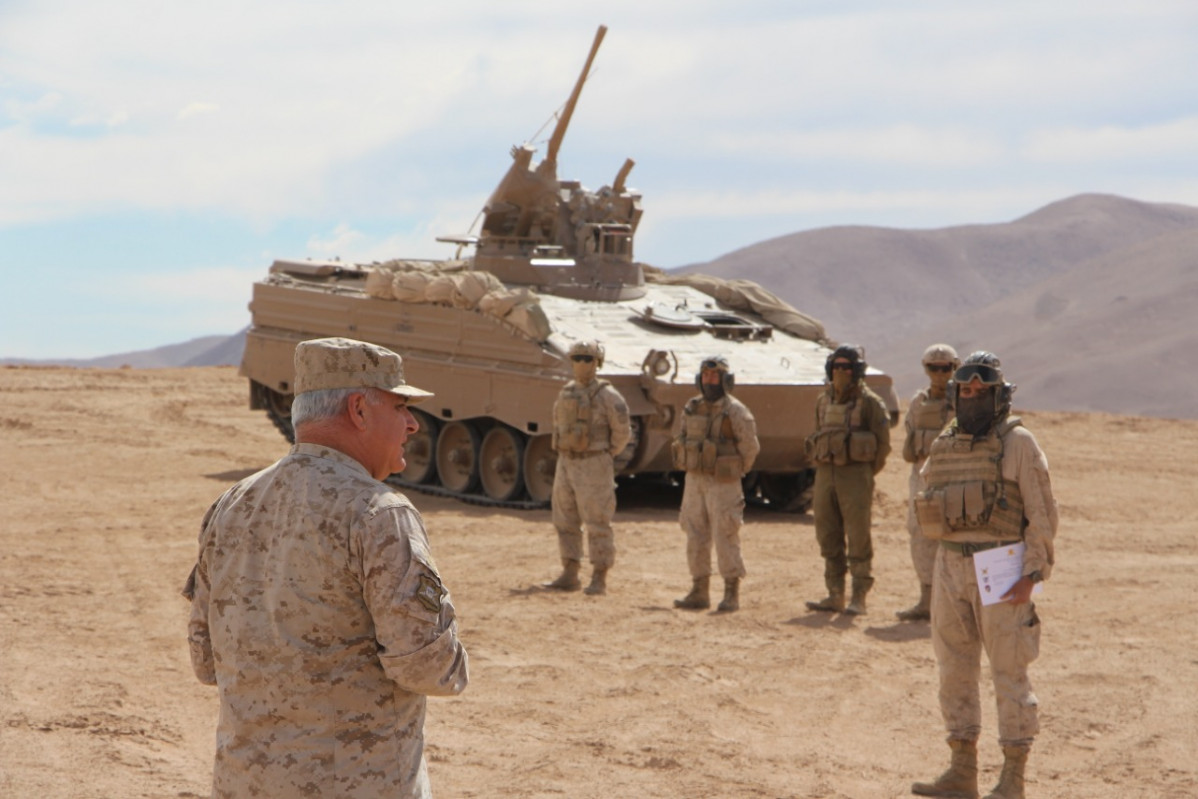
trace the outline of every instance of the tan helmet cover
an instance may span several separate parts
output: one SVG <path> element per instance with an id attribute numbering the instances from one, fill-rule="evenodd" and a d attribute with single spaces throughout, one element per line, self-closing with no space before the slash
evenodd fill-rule
<path id="1" fill-rule="evenodd" d="M 925 366 L 932 363 L 950 363 L 954 370 L 960 366 L 960 359 L 954 348 L 950 345 L 943 343 L 939 343 L 929 346 L 924 352 L 920 363 Z"/>
<path id="2" fill-rule="evenodd" d="M 598 341 L 592 340 L 584 340 L 573 343 L 568 352 L 569 357 L 580 354 L 593 356 L 596 361 L 597 367 L 602 367 L 604 362 L 605 352 L 604 348 Z"/>

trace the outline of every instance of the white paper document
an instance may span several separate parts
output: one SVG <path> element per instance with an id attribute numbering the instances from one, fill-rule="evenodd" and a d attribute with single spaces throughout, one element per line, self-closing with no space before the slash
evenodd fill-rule
<path id="1" fill-rule="evenodd" d="M 974 553 L 973 558 L 977 582 L 983 606 L 1002 602 L 1001 597 L 1021 578 L 1025 544 L 1020 542 L 1013 545 L 998 547 Z M 1042 582 L 1033 587 L 1033 593 L 1039 593 L 1043 588 Z"/>

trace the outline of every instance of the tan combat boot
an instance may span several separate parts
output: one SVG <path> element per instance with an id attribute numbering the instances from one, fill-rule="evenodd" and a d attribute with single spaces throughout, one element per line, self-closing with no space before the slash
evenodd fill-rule
<path id="1" fill-rule="evenodd" d="M 590 584 L 584 589 L 584 593 L 588 595 L 606 595 L 606 577 L 607 569 L 596 567 L 593 571 Z"/>
<path id="2" fill-rule="evenodd" d="M 932 783 L 914 783 L 911 788 L 912 793 L 923 796 L 942 797 L 948 799 L 978 799 L 977 778 L 977 741 L 950 739 L 948 743 L 952 751 L 950 767 Z"/>
<path id="3" fill-rule="evenodd" d="M 1024 778 L 1026 763 L 1029 751 L 1028 747 L 1019 747 L 1003 746 L 1004 762 L 998 784 L 984 799 L 1025 799 Z"/>
<path id="4" fill-rule="evenodd" d="M 723 612 L 732 612 L 738 610 L 739 606 L 738 594 L 739 578 L 725 579 L 725 587 L 724 598 L 719 604 L 717 610 Z"/>
<path id="5" fill-rule="evenodd" d="M 563 559 L 562 563 L 564 568 L 563 573 L 553 581 L 542 584 L 544 588 L 555 590 L 564 591 L 578 591 L 581 587 L 581 582 L 579 578 L 580 565 L 580 561 L 572 559 Z"/>
<path id="6" fill-rule="evenodd" d="M 902 621 L 917 621 L 930 619 L 930 608 L 931 584 L 921 584 L 921 592 L 919 601 L 910 608 L 896 612 L 896 617 Z"/>
<path id="7" fill-rule="evenodd" d="M 826 583 L 829 593 L 824 599 L 817 601 L 806 601 L 806 607 L 811 610 L 827 612 L 842 612 L 845 608 L 845 593 L 843 575 L 839 579 L 826 577 Z"/>
<path id="8" fill-rule="evenodd" d="M 867 611 L 866 597 L 873 583 L 873 579 L 853 579 L 852 584 L 852 591 L 850 603 L 844 610 L 845 613 L 851 615 L 865 615 Z"/>
<path id="9" fill-rule="evenodd" d="M 693 578 L 693 586 L 689 594 L 681 599 L 674 600 L 674 608 L 700 610 L 710 608 L 709 586 L 710 576 Z"/>
<path id="10" fill-rule="evenodd" d="M 843 591 L 839 592 L 831 591 L 828 596 L 823 599 L 816 601 L 808 601 L 805 603 L 807 608 L 811 610 L 829 612 L 842 612 L 845 608 L 845 596 Z"/>

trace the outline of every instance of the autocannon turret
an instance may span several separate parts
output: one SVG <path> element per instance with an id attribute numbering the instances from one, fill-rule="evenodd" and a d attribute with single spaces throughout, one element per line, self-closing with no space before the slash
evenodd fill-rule
<path id="1" fill-rule="evenodd" d="M 475 268 L 493 273 L 505 282 L 529 285 L 540 292 L 575 298 L 610 301 L 635 298 L 644 295 L 643 269 L 634 261 L 633 240 L 641 215 L 640 194 L 627 188 L 626 180 L 635 162 L 627 158 L 611 184 L 590 192 L 578 182 L 557 179 L 557 157 L 581 93 L 607 29 L 600 25 L 580 75 L 555 124 L 543 159 L 534 166 L 535 147 L 528 142 L 511 148 L 513 162 L 484 206 L 481 230 L 477 237 L 448 237 L 441 240 L 475 245 Z"/>

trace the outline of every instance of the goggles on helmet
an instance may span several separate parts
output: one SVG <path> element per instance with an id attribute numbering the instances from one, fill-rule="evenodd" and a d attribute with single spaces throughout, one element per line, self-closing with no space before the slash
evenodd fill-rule
<path id="1" fill-rule="evenodd" d="M 701 362 L 701 369 L 705 370 L 724 371 L 728 368 L 726 363 L 716 359 L 707 359 Z"/>
<path id="2" fill-rule="evenodd" d="M 970 363 L 959 367 L 953 375 L 953 382 L 960 384 L 970 383 L 975 377 L 984 385 L 998 385 L 1003 383 L 1003 378 L 999 369 L 982 363 Z"/>

